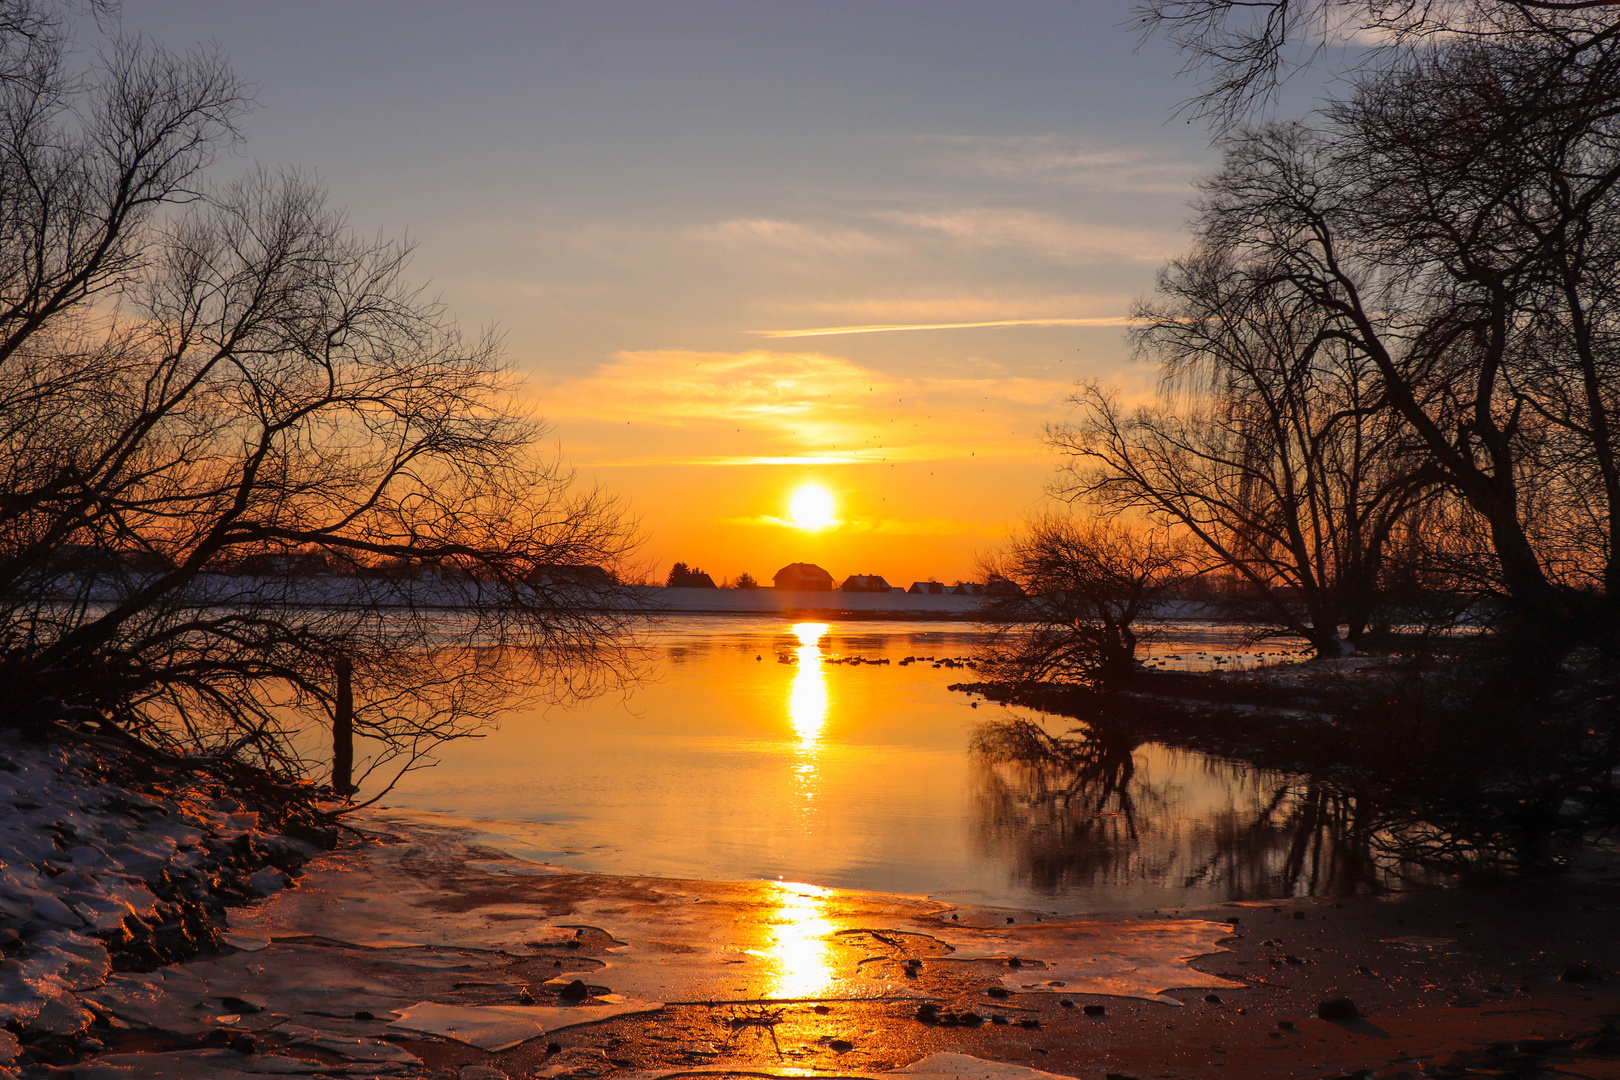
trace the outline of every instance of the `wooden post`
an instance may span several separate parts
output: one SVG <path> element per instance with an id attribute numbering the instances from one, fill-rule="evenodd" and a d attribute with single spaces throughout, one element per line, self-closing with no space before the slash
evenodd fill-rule
<path id="1" fill-rule="evenodd" d="M 348 658 L 339 656 L 335 662 L 336 688 L 332 735 L 333 744 L 332 787 L 335 794 L 347 798 L 353 791 L 352 779 L 353 761 L 353 701 L 351 681 L 352 665 Z"/>

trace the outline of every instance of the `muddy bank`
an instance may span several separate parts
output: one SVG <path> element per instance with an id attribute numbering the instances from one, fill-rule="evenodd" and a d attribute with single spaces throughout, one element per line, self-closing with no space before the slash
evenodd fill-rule
<path id="1" fill-rule="evenodd" d="M 525 861 L 475 843 L 483 826 L 422 815 L 367 810 L 334 851 L 276 833 L 211 778 L 172 774 L 112 775 L 84 746 L 8 744 L 5 892 L 8 958 L 1 965 L 10 1057 L 0 1076 L 236 1080 L 267 1075 L 505 1078 L 726 1073 L 926 1077 L 935 1080 L 1040 1080 L 1040 1075 L 1139 1077 L 1489 1075 L 1620 1076 L 1610 1019 L 1620 1012 L 1620 945 L 1611 931 L 1620 907 L 1620 881 L 1532 882 L 1343 900 L 1223 904 L 1075 920 L 784 882 L 704 882 L 593 875 Z M 162 964 L 132 963 L 114 942 L 131 920 L 171 936 Z M 208 929 L 188 933 L 183 906 L 164 892 L 197 904 Z M 278 851 L 298 858 L 292 875 L 260 857 Z"/>
<path id="2" fill-rule="evenodd" d="M 885 1073 L 924 1061 L 934 1076 L 994 1078 L 985 1061 L 1076 1077 L 1341 1076 L 1372 1068 L 1374 1075 L 1620 1075 L 1608 1018 L 1620 1010 L 1620 947 L 1611 934 L 1620 899 L 1614 883 L 1508 886 L 1334 902 L 1235 904 L 1050 924 L 1032 913 L 958 908 L 932 901 L 767 882 L 711 883 L 597 876 L 524 862 L 468 843 L 475 827 L 379 811 L 365 820 L 376 840 L 317 858 L 294 888 L 230 914 L 232 947 L 150 976 L 116 976 L 89 997 L 105 1020 L 105 1051 L 73 1068 L 81 1078 L 287 1074 L 478 1078 L 656 1073 Z M 1356 1016 L 1318 1017 L 1319 1006 L 1336 998 L 1353 1002 Z"/>

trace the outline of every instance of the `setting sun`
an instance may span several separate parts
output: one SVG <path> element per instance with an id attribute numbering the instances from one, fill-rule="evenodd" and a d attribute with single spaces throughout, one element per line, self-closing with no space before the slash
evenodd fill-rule
<path id="1" fill-rule="evenodd" d="M 812 531 L 838 524 L 833 515 L 835 507 L 833 496 L 821 485 L 810 483 L 799 487 L 789 499 L 789 517 L 794 526 L 803 530 Z"/>

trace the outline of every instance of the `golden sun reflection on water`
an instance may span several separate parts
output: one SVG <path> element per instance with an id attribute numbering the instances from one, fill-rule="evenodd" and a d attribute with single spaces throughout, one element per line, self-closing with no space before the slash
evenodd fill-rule
<path id="1" fill-rule="evenodd" d="M 800 740 L 800 755 L 810 756 L 819 743 L 828 716 L 828 697 L 825 672 L 822 666 L 820 650 L 817 643 L 830 627 L 824 623 L 800 623 L 791 628 L 801 644 L 796 650 L 797 662 L 788 703 L 790 724 Z M 802 761 L 799 771 L 813 770 L 813 761 Z"/>
<path id="2" fill-rule="evenodd" d="M 761 995 L 770 998 L 801 998 L 817 996 L 828 988 L 833 979 L 830 935 L 837 929 L 826 917 L 825 899 L 832 890 L 801 883 L 773 882 L 777 911 L 769 920 L 772 943 L 758 954 L 770 964 L 772 984 Z"/>

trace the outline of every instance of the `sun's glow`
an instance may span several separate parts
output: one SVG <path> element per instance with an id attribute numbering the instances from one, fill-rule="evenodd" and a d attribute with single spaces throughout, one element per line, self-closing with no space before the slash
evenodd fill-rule
<path id="1" fill-rule="evenodd" d="M 832 494 L 819 484 L 807 483 L 795 490 L 789 501 L 789 519 L 795 527 L 808 531 L 815 531 L 838 524 L 834 516 L 835 502 Z"/>

